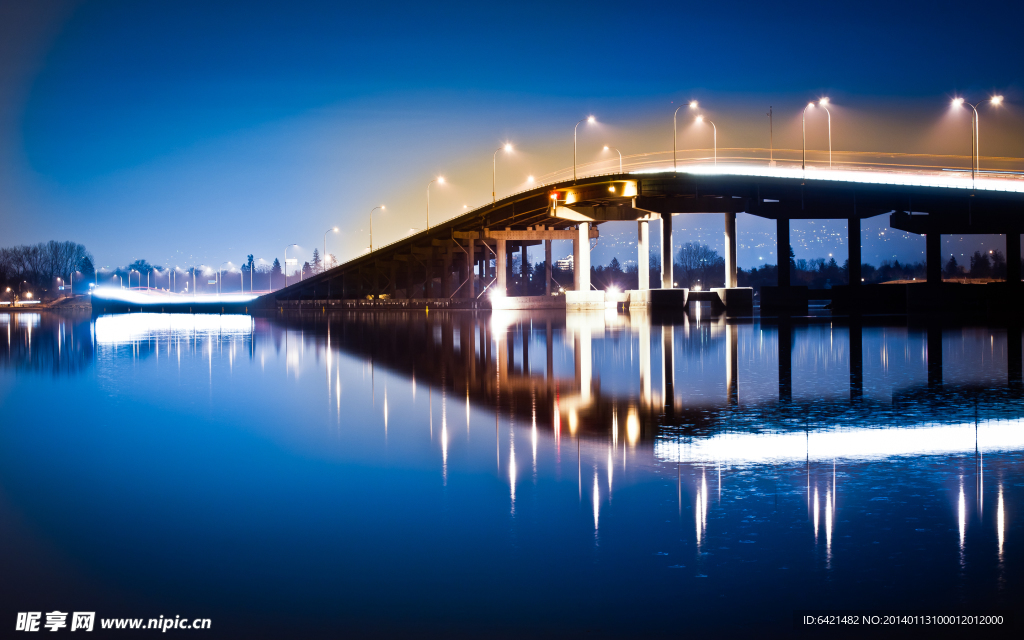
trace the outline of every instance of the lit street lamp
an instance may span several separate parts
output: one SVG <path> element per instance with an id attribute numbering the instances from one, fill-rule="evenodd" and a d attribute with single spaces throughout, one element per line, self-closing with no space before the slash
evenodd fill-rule
<path id="1" fill-rule="evenodd" d="M 512 145 L 508 142 L 503 146 L 496 150 L 492 156 L 492 203 L 496 202 L 495 176 L 496 174 L 496 153 L 503 150 L 509 154 L 513 149 Z"/>
<path id="2" fill-rule="evenodd" d="M 711 124 L 713 128 L 714 159 L 714 164 L 717 165 L 717 128 L 713 122 L 708 119 L 707 122 Z M 705 119 L 703 115 L 699 115 L 695 120 L 699 123 L 703 122 Z"/>
<path id="3" fill-rule="evenodd" d="M 951 102 L 954 107 L 961 107 L 966 104 L 971 107 L 973 112 L 972 121 L 972 188 L 974 184 L 976 170 L 980 170 L 979 119 L 979 115 L 977 111 L 976 105 L 965 102 L 964 98 L 958 97 Z M 989 102 L 994 106 L 1000 106 L 1003 101 L 1003 96 L 997 95 L 990 98 Z"/>
<path id="4" fill-rule="evenodd" d="M 426 190 L 427 214 L 427 223 L 426 228 L 428 231 L 430 227 L 429 208 L 430 202 L 429 198 L 430 188 L 429 190 L 430 185 L 436 182 L 439 184 L 444 184 L 445 180 L 443 176 L 440 176 L 432 180 L 428 183 Z"/>
<path id="5" fill-rule="evenodd" d="M 374 211 L 378 209 L 385 210 L 385 205 L 380 205 L 371 209 L 369 214 L 370 234 L 370 251 L 373 252 L 373 244 L 372 223 L 372 215 Z"/>
<path id="6" fill-rule="evenodd" d="M 613 150 L 617 152 L 619 157 L 619 172 L 621 175 L 622 171 L 622 156 L 621 151 L 620 151 L 616 148 L 611 148 L 605 144 L 604 149 L 605 150 Z"/>
<path id="7" fill-rule="evenodd" d="M 138 285 L 140 289 L 141 287 L 141 273 L 138 271 L 134 269 L 130 269 L 128 273 L 128 280 L 129 278 L 128 288 L 130 291 L 130 276 L 132 272 L 138 273 L 139 275 L 139 283 Z"/>
<path id="8" fill-rule="evenodd" d="M 673 167 L 674 171 L 677 171 L 677 118 L 678 111 L 686 105 L 680 105 L 675 111 L 673 117 Z M 687 105 L 692 109 L 696 109 L 698 105 L 697 101 L 693 100 Z"/>
<path id="9" fill-rule="evenodd" d="M 592 115 L 584 120 L 580 120 L 574 127 L 574 149 L 573 172 L 573 178 L 575 183 L 577 177 L 576 171 L 577 159 L 577 129 L 579 124 L 585 122 L 592 123 L 596 122 L 596 118 Z"/>
<path id="10" fill-rule="evenodd" d="M 802 111 L 802 170 L 806 170 L 806 125 L 805 127 L 806 110 L 815 106 L 813 102 L 809 102 Z"/>
<path id="11" fill-rule="evenodd" d="M 288 248 L 294 246 L 298 246 L 297 243 L 293 243 L 285 247 L 284 254 L 285 258 L 284 271 L 285 285 L 285 289 L 288 285 L 288 281 L 287 268 L 288 264 L 287 251 Z"/>
<path id="12" fill-rule="evenodd" d="M 221 269 L 223 266 L 231 264 L 230 261 L 225 261 L 227 262 L 222 263 L 218 269 L 217 274 L 218 297 L 221 293 L 221 281 L 220 277 L 221 273 Z"/>
<path id="13" fill-rule="evenodd" d="M 832 151 L 831 128 L 831 117 L 830 112 L 827 106 L 829 103 L 829 99 L 825 97 L 819 100 L 819 104 L 826 112 L 828 120 L 828 133 L 829 155 L 829 168 L 832 169 Z"/>
<path id="14" fill-rule="evenodd" d="M 326 234 L 332 231 L 336 232 L 340 231 L 338 227 L 334 227 L 327 230 L 324 234 L 324 253 L 322 257 L 323 271 L 326 271 L 327 249 L 326 248 Z"/>

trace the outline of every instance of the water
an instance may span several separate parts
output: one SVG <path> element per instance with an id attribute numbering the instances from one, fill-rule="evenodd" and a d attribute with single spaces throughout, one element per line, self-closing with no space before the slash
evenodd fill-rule
<path id="1" fill-rule="evenodd" d="M 270 316 L 136 314 L 94 317 L 0 312 L 0 569 L 4 578 L 2 620 L 13 621 L 18 611 L 97 611 L 97 618 L 209 617 L 216 637 L 311 637 L 410 634 L 418 636 L 677 636 L 692 632 L 790 634 L 797 610 L 1012 610 L 1021 597 L 1021 506 L 1024 502 L 1024 395 L 1019 388 L 1020 336 L 999 327 L 927 327 L 896 323 L 852 326 L 823 319 L 783 325 L 692 316 L 664 323 L 622 314 L 310 313 Z"/>

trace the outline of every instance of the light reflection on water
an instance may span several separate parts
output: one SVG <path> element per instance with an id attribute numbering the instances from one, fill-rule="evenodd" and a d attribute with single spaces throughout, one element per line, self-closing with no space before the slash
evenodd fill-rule
<path id="1" fill-rule="evenodd" d="M 455 595 L 476 614 L 433 614 L 438 628 L 477 632 L 505 616 L 495 601 L 548 612 L 547 633 L 595 624 L 612 634 L 673 634 L 672 616 L 631 614 L 640 607 L 667 612 L 682 598 L 713 619 L 741 600 L 750 610 L 733 624 L 754 628 L 768 620 L 787 626 L 793 608 L 997 605 L 1019 595 L 1014 505 L 1021 499 L 1024 401 L 1009 350 L 1021 345 L 1002 327 L 950 327 L 938 330 L 910 325 L 850 326 L 825 322 L 785 325 L 684 317 L 666 327 L 641 314 L 398 313 L 298 314 L 271 317 L 144 314 L 90 317 L 0 313 L 9 340 L 0 353 L 0 411 L 4 421 L 0 516 L 32 523 L 31 532 L 6 531 L 4 554 L 33 553 L 60 571 L 83 576 L 80 592 L 114 604 L 129 583 L 148 602 L 211 608 L 236 627 L 283 628 L 316 609 L 332 613 L 300 624 L 315 629 L 343 619 L 355 629 L 374 629 L 393 607 L 442 611 Z M 10 601 L 32 607 L 30 584 Z M 466 429 L 448 423 L 465 407 Z M 645 586 L 632 594 L 613 587 L 625 583 Z M 166 518 L 167 507 L 190 518 Z M 986 490 L 997 508 L 984 510 Z M 407 630 L 399 620 L 385 628 Z"/>

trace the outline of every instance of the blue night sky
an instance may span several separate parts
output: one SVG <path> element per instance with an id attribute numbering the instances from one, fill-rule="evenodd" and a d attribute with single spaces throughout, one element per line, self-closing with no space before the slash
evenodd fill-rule
<path id="1" fill-rule="evenodd" d="M 163 265 L 240 263 L 249 252 L 270 261 L 295 241 L 304 260 L 336 224 L 344 233 L 328 235 L 329 252 L 347 260 L 368 245 L 367 212 L 378 203 L 388 207 L 374 222 L 375 244 L 391 241 L 424 224 L 426 184 L 442 174 L 450 183 L 431 189 L 431 214 L 435 222 L 490 199 L 490 154 L 508 139 L 517 151 L 498 160 L 498 196 L 524 187 L 526 175 L 542 176 L 572 164 L 572 124 L 593 112 L 600 124 L 581 129 L 580 160 L 600 160 L 603 144 L 616 146 L 626 154 L 671 149 L 671 112 L 682 101 L 697 98 L 719 125 L 719 147 L 767 147 L 766 109 L 774 106 L 776 147 L 800 148 L 799 112 L 807 100 L 827 94 L 833 101 L 833 136 L 837 150 L 969 154 L 970 126 L 948 112 L 951 95 L 982 99 L 994 91 L 1006 95 L 1006 107 L 982 112 L 982 156 L 1024 156 L 1022 2 L 975 6 L 961 2 L 670 2 L 368 3 L 362 6 L 333 2 L 193 2 L 0 0 L 0 246 L 57 239 L 81 241 L 95 254 L 97 266 L 123 265 L 138 257 Z M 864 261 L 923 259 L 923 239 L 886 231 L 883 219 L 864 224 Z M 846 256 L 843 223 L 793 223 L 797 257 Z M 774 225 L 744 216 L 740 219 L 741 267 L 776 261 L 762 249 L 774 240 Z M 629 259 L 630 227 L 607 226 L 595 260 Z M 721 219 L 707 215 L 678 223 L 691 237 L 721 248 Z M 949 238 L 946 253 L 1001 246 L 999 237 Z M 709 145 L 690 125 L 680 132 L 682 148 Z M 819 122 L 807 143 L 821 149 L 825 138 Z"/>

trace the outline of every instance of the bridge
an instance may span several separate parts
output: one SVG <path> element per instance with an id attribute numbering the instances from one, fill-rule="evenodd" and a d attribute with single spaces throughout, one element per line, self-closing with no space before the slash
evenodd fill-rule
<path id="1" fill-rule="evenodd" d="M 844 219 L 848 225 L 849 284 L 829 291 L 835 311 L 893 312 L 938 311 L 966 304 L 1016 310 L 1020 296 L 1021 263 L 1020 236 L 1024 231 L 1024 178 L 1019 172 L 951 172 L 940 169 L 896 171 L 815 170 L 734 164 L 689 166 L 678 169 L 657 167 L 557 181 L 514 194 L 382 247 L 264 297 L 256 306 L 282 309 L 320 307 L 503 309 L 602 309 L 618 304 L 652 309 L 683 308 L 692 300 L 710 300 L 734 314 L 749 314 L 753 308 L 753 291 L 737 286 L 737 212 L 777 221 L 777 256 L 789 255 L 790 221 L 801 219 Z M 724 216 L 725 283 L 711 292 L 693 292 L 673 286 L 672 215 L 700 213 Z M 861 285 L 861 220 L 888 213 L 892 228 L 926 236 L 927 282 L 911 285 Z M 942 283 L 941 234 L 1006 234 L 1007 281 L 989 286 Z M 638 289 L 620 293 L 596 290 L 590 281 L 591 240 L 598 238 L 601 223 L 629 220 L 637 224 Z M 793 286 L 788 262 L 781 263 L 776 287 L 761 287 L 761 314 L 805 312 L 810 294 L 805 287 Z M 545 244 L 545 295 L 527 296 L 524 275 L 511 273 L 512 255 L 528 248 Z M 552 240 L 570 240 L 573 247 L 573 286 L 563 294 L 552 284 Z M 657 223 L 662 236 L 660 282 L 649 282 L 650 223 Z"/>

